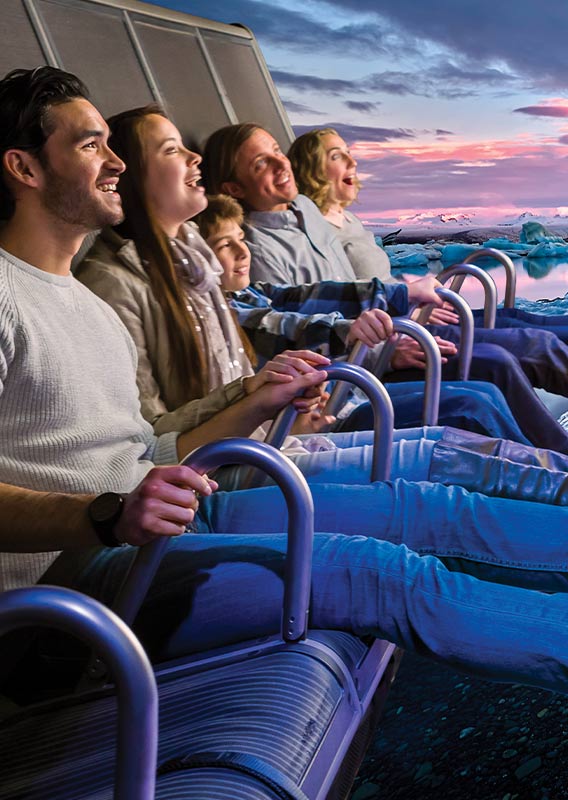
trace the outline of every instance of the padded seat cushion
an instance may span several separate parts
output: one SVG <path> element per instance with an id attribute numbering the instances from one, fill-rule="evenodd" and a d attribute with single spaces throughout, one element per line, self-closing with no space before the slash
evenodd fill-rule
<path id="1" fill-rule="evenodd" d="M 160 681 L 160 729 L 158 763 L 204 751 L 215 752 L 234 751 L 258 757 L 297 784 L 308 767 L 343 695 L 343 691 L 332 671 L 312 656 L 284 649 L 238 663 L 229 664 L 198 674 L 176 675 L 175 679 Z M 61 701 L 46 708 L 24 713 L 0 726 L 0 800 L 103 800 L 112 796 L 116 701 L 112 695 L 79 702 Z M 169 781 L 178 780 L 174 773 L 160 778 L 160 792 L 165 791 Z M 178 775 L 181 782 L 197 780 L 195 770 Z M 230 778 L 239 785 L 245 779 L 236 773 Z M 271 797 L 264 788 L 259 790 L 258 798 Z M 247 789 L 244 797 L 257 797 Z M 202 797 L 212 798 L 216 796 L 207 791 Z M 226 797 L 237 798 L 232 789 Z"/>

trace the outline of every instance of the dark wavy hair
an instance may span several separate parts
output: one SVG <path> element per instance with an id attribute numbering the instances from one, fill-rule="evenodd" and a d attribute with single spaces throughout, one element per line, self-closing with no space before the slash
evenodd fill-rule
<path id="1" fill-rule="evenodd" d="M 43 147 L 47 139 L 53 131 L 53 124 L 49 113 L 51 108 L 78 98 L 89 99 L 88 90 L 81 80 L 72 74 L 50 66 L 43 66 L 32 70 L 16 69 L 7 74 L 0 82 L 0 159 L 10 149 L 19 149 L 29 151 L 41 160 Z M 15 202 L 11 189 L 6 183 L 3 168 L 0 172 L 0 219 L 7 220 L 11 218 L 15 209 Z"/>
<path id="2" fill-rule="evenodd" d="M 127 164 L 127 169 L 120 179 L 118 186 L 126 219 L 115 228 L 125 238 L 133 240 L 140 256 L 144 261 L 153 292 L 163 311 L 172 354 L 172 367 L 185 390 L 191 398 L 204 396 L 208 387 L 208 375 L 207 362 L 195 335 L 196 319 L 188 307 L 183 288 L 174 263 L 168 237 L 159 225 L 150 208 L 144 186 L 146 175 L 145 132 L 149 116 L 158 115 L 167 118 L 165 111 L 157 103 L 119 113 L 107 120 L 110 130 L 109 147 Z"/>

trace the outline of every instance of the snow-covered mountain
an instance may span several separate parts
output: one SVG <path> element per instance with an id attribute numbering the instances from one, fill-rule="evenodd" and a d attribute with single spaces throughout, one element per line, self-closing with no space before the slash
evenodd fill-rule
<path id="1" fill-rule="evenodd" d="M 473 215 L 469 215 L 458 212 L 447 211 L 437 214 L 433 214 L 429 212 L 422 212 L 412 215 L 403 215 L 399 217 L 398 223 L 408 226 L 416 225 L 417 226 L 434 226 L 446 225 L 471 226 L 473 223 Z"/>
<path id="2" fill-rule="evenodd" d="M 564 225 L 568 224 L 568 214 L 559 213 L 553 214 L 536 214 L 530 211 L 526 211 L 514 217 L 506 218 L 498 223 L 498 227 L 520 227 L 526 222 L 538 222 L 545 226 L 550 225 Z"/>

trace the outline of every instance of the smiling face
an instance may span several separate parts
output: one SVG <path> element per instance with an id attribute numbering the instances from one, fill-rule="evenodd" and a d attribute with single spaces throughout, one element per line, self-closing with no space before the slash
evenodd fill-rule
<path id="1" fill-rule="evenodd" d="M 289 160 L 284 154 L 276 141 L 267 131 L 258 128 L 239 149 L 236 160 L 235 181 L 224 184 L 223 189 L 232 196 L 244 201 L 249 208 L 256 211 L 276 211 L 285 210 L 290 202 L 295 198 L 298 192 Z"/>
<path id="2" fill-rule="evenodd" d="M 223 269 L 223 274 L 221 281 L 224 290 L 232 293 L 246 288 L 250 284 L 249 274 L 251 257 L 250 252 L 244 238 L 244 232 L 238 223 L 233 220 L 221 220 L 206 241 L 217 257 Z"/>
<path id="3" fill-rule="evenodd" d="M 38 158 L 40 166 L 38 187 L 43 208 L 60 223 L 64 223 L 80 231 L 92 231 L 107 225 L 117 225 L 123 218 L 121 199 L 116 189 L 120 173 L 124 171 L 125 165 L 108 147 L 108 127 L 97 110 L 86 99 L 77 99 L 52 107 L 48 112 L 51 131 Z"/>
<path id="4" fill-rule="evenodd" d="M 351 155 L 349 149 L 343 139 L 336 134 L 325 134 L 322 138 L 322 143 L 326 154 L 325 158 L 326 176 L 330 183 L 331 194 L 330 198 L 332 202 L 344 207 L 350 205 L 357 197 L 359 189 L 359 182 L 357 178 L 357 162 Z"/>
<path id="5" fill-rule="evenodd" d="M 144 187 L 148 204 L 160 227 L 170 236 L 175 236 L 181 224 L 196 215 L 206 207 L 207 201 L 204 188 L 198 185 L 201 175 L 200 169 L 201 157 L 185 148 L 179 132 L 171 121 L 157 114 L 151 114 L 146 117 L 143 131 L 145 167 Z"/>

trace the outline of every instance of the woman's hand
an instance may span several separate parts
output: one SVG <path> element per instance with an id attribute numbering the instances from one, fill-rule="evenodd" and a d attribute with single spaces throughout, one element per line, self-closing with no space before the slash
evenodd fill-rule
<path id="1" fill-rule="evenodd" d="M 322 389 L 321 393 L 318 393 L 317 401 L 313 407 L 306 413 L 299 413 L 291 430 L 291 434 L 302 435 L 314 434 L 327 432 L 336 420 L 335 416 L 329 415 L 325 415 L 322 413 L 329 399 L 330 394 Z"/>
<path id="2" fill-rule="evenodd" d="M 307 350 L 300 350 L 296 351 L 285 351 L 266 363 L 255 375 L 246 377 L 243 381 L 244 394 L 250 395 L 267 383 L 283 384 L 292 382 L 299 374 L 304 374 L 318 366 L 327 366 L 331 363 L 328 358 L 320 354 Z"/>
<path id="3" fill-rule="evenodd" d="M 413 368 L 425 369 L 426 363 L 426 356 L 419 343 L 415 340 L 409 337 L 402 335 L 397 345 L 391 361 L 391 368 L 395 370 Z M 448 357 L 457 354 L 457 348 L 455 344 L 436 336 L 435 339 L 442 355 L 442 364 L 447 363 Z"/>
<path id="4" fill-rule="evenodd" d="M 408 290 L 408 298 L 409 304 L 416 304 L 420 305 L 433 303 L 436 306 L 442 306 L 443 302 L 442 298 L 434 291 L 438 288 L 441 288 L 442 285 L 433 274 L 429 274 L 417 280 L 407 284 Z"/>

